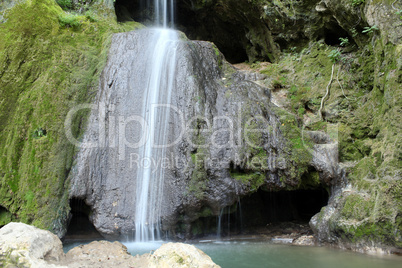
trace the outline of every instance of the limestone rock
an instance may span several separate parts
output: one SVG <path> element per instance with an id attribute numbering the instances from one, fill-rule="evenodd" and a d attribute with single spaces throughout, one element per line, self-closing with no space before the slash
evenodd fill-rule
<path id="1" fill-rule="evenodd" d="M 165 134 L 172 145 L 165 149 L 169 164 L 164 171 L 163 199 L 160 211 L 162 229 L 180 238 L 191 236 L 191 224 L 200 218 L 201 211 L 209 211 L 210 216 L 218 216 L 222 208 L 233 205 L 239 198 L 253 192 L 259 187 L 278 190 L 300 185 L 300 177 L 296 170 L 302 169 L 301 165 L 311 165 L 321 173 L 319 177 L 328 184 L 338 175 L 337 146 L 332 144 L 320 144 L 314 148 L 313 162 L 308 164 L 308 159 L 301 164 L 297 161 L 303 156 L 291 157 L 288 139 L 280 128 L 288 114 L 281 116 L 272 103 L 270 90 L 256 83 L 265 76 L 237 70 L 225 60 L 223 56 L 212 43 L 196 41 L 181 41 L 178 46 L 175 82 L 171 105 L 181 113 L 171 112 L 171 121 Z M 125 132 L 115 127 L 116 119 L 141 114 L 143 91 L 141 80 L 145 78 L 142 62 L 146 62 L 142 48 L 147 46 L 147 42 L 153 35 L 152 31 L 141 30 L 114 35 L 108 61 L 102 75 L 99 90 L 83 141 L 87 144 L 98 143 L 98 147 L 82 147 L 77 157 L 76 165 L 69 175 L 71 179 L 70 198 L 77 198 L 85 201 L 92 211 L 90 220 L 102 235 L 109 238 L 121 238 L 133 233 L 135 220 L 137 174 L 140 165 L 138 148 L 126 146 L 122 137 L 127 134 L 132 141 L 138 140 L 141 135 L 138 128 Z M 177 227 L 182 216 L 186 227 L 178 231 Z M 155 169 L 161 168 L 160 160 L 155 159 Z M 247 177 L 243 183 L 241 176 Z"/>
<path id="2" fill-rule="evenodd" d="M 64 257 L 61 240 L 59 240 L 57 236 L 48 231 L 42 230 L 32 226 L 21 223 L 12 222 L 0 229 L 0 267 L 28 267 L 37 268 L 64 267 L 51 264 L 47 261 L 58 261 Z"/>
<path id="3" fill-rule="evenodd" d="M 152 268 L 156 267 L 161 268 L 177 268 L 181 267 L 202 268 L 216 268 L 220 267 L 213 262 L 210 257 L 200 250 L 195 247 L 196 246 L 180 243 L 168 243 L 163 245 L 157 250 L 149 258 L 149 267 Z"/>
<path id="4" fill-rule="evenodd" d="M 127 252 L 127 248 L 119 242 L 95 241 L 88 244 L 75 247 L 66 254 L 66 258 L 63 264 L 70 268 L 89 267 L 105 268 L 114 267 L 147 267 L 147 255 L 134 257 Z"/>
<path id="5" fill-rule="evenodd" d="M 308 235 L 303 235 L 305 236 L 301 236 L 293 241 L 293 244 L 297 245 L 308 246 L 314 246 L 316 244 L 316 240 L 314 236 Z"/>

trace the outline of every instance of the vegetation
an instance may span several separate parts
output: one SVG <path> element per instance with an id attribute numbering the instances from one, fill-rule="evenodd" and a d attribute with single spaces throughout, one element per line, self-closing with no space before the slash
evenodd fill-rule
<path id="1" fill-rule="evenodd" d="M 370 27 L 364 27 L 364 31 L 363 29 L 362 33 L 366 33 L 368 34 L 372 33 L 376 30 L 379 30 L 377 26 L 375 25 L 374 25 Z"/>
<path id="2" fill-rule="evenodd" d="M 335 49 L 331 51 L 328 56 L 333 63 L 337 63 L 335 62 L 339 61 L 341 54 L 341 52 L 337 49 Z"/>
<path id="3" fill-rule="evenodd" d="M 99 75 L 106 61 L 111 33 L 130 30 L 139 26 L 134 23 L 120 25 L 108 16 L 107 9 L 103 9 L 104 14 L 96 22 L 87 16 L 63 11 L 53 0 L 34 0 L 21 3 L 5 13 L 6 22 L 0 25 L 0 112 L 0 206 L 4 207 L 16 220 L 32 224 L 58 233 L 67 219 L 68 208 L 68 183 L 67 178 L 70 171 L 75 150 L 74 146 L 68 143 L 64 135 L 64 119 L 70 108 L 77 104 L 89 101 L 93 98 L 98 82 Z M 73 132 L 78 137 L 85 125 L 86 112 L 82 112 L 74 119 Z M 94 9 L 93 14 L 101 12 Z"/>
<path id="4" fill-rule="evenodd" d="M 363 4 L 364 2 L 365 4 L 365 0 L 351 0 L 351 5 L 354 6 L 358 6 Z"/>

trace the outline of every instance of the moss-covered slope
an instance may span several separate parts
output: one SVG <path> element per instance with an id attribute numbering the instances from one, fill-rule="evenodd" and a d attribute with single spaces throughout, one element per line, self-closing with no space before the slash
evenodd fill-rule
<path id="1" fill-rule="evenodd" d="M 0 205 L 4 208 L 0 213 L 6 218 L 29 223 L 61 234 L 68 214 L 68 185 L 66 178 L 71 168 L 75 148 L 66 140 L 64 124 L 66 113 L 77 104 L 90 101 L 97 89 L 99 75 L 106 61 L 110 37 L 113 32 L 123 31 L 137 27 L 134 23 L 122 26 L 117 24 L 111 15 L 112 11 L 100 5 L 82 14 L 63 11 L 54 0 L 31 0 L 19 4 L 4 13 L 5 22 L 0 25 L 0 121 Z M 85 113 L 81 113 L 73 121 L 72 131 L 75 136 L 79 136 L 85 122 Z"/>

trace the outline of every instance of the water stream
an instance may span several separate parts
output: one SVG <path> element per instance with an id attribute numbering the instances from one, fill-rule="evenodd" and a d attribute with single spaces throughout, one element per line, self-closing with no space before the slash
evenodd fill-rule
<path id="1" fill-rule="evenodd" d="M 329 268 L 399 268 L 401 264 L 401 259 L 397 256 L 374 256 L 323 247 L 310 247 L 275 244 L 265 241 L 249 240 L 225 241 L 206 241 L 194 242 L 193 245 L 205 252 L 217 264 L 224 268 L 238 268 L 261 267 L 280 268 L 284 267 L 295 268 L 320 268 L 324 267 Z M 159 241 L 152 242 L 130 243 L 124 243 L 130 253 L 134 256 L 138 254 L 145 254 L 157 249 L 165 242 Z M 78 245 L 78 242 L 73 244 L 65 245 L 64 249 L 66 252 L 71 248 Z"/>
<path id="2" fill-rule="evenodd" d="M 164 146 L 167 142 L 168 114 L 156 108 L 159 106 L 169 106 L 173 87 L 176 52 L 176 47 L 178 38 L 176 31 L 164 28 L 162 29 L 154 29 L 154 36 L 150 45 L 154 45 L 149 56 L 150 66 L 151 70 L 147 85 L 145 85 L 145 96 L 143 105 L 142 116 L 149 128 L 149 130 L 145 133 L 147 142 L 139 150 L 139 158 L 143 160 L 152 161 L 164 158 L 166 152 Z M 137 185 L 135 223 L 135 237 L 136 241 L 144 241 L 160 239 L 160 210 L 163 197 L 164 169 L 156 169 L 151 165 L 141 165 L 137 172 Z"/>
<path id="3" fill-rule="evenodd" d="M 149 77 L 146 79 L 147 83 L 144 87 L 144 96 L 142 106 L 142 117 L 148 127 L 144 134 L 146 141 L 144 145 L 139 148 L 139 159 L 150 163 L 164 158 L 166 154 L 167 134 L 169 119 L 169 114 L 158 108 L 170 106 L 175 76 L 176 54 L 178 38 L 177 32 L 167 28 L 169 23 L 173 23 L 173 0 L 154 0 L 155 18 L 155 24 L 164 26 L 161 28 L 152 29 L 154 37 L 149 40 L 146 59 Z M 141 165 L 137 171 L 136 203 L 135 218 L 135 238 L 136 242 L 151 241 L 161 238 L 160 227 L 161 204 L 163 200 L 164 169 L 160 168 L 157 169 L 151 165 Z"/>

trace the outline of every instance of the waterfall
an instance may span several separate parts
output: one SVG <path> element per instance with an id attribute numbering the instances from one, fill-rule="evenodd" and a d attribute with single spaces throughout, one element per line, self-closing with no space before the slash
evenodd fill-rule
<path id="1" fill-rule="evenodd" d="M 176 62 L 176 53 L 178 41 L 178 35 L 176 31 L 167 28 L 169 21 L 173 24 L 173 0 L 154 0 L 155 24 L 164 27 L 152 29 L 154 37 L 149 39 L 148 50 L 146 57 L 146 68 L 150 68 L 146 72 L 149 76 L 145 78 L 147 83 L 144 87 L 144 95 L 142 103 L 142 117 L 148 127 L 148 131 L 144 134 L 146 140 L 145 144 L 139 148 L 139 158 L 144 162 L 151 163 L 160 161 L 166 157 L 166 149 L 163 145 L 168 144 L 167 133 L 169 121 L 169 113 L 163 111 L 162 107 L 167 108 L 171 102 L 171 97 L 174 86 Z M 160 229 L 160 222 L 161 208 L 163 200 L 163 194 L 165 171 L 162 167 L 154 167 L 152 164 L 140 166 L 137 172 L 137 176 L 135 222 L 135 239 L 137 242 L 150 241 L 161 238 Z"/>
<path id="2" fill-rule="evenodd" d="M 222 230 L 221 229 L 222 217 L 224 208 L 221 208 L 220 215 L 219 213 L 218 219 L 217 234 L 217 240 L 220 240 L 221 238 L 221 234 Z"/>

